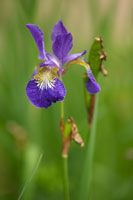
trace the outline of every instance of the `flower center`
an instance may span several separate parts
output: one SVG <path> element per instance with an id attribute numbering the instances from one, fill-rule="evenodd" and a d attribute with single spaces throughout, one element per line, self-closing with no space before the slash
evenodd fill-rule
<path id="1" fill-rule="evenodd" d="M 34 77 L 33 75 L 33 79 L 35 79 L 37 84 L 37 88 L 38 86 L 41 90 L 50 88 L 53 89 L 55 85 L 57 74 L 57 68 L 53 68 L 51 69 L 53 70 L 49 69 L 49 67 L 43 67 Z"/>

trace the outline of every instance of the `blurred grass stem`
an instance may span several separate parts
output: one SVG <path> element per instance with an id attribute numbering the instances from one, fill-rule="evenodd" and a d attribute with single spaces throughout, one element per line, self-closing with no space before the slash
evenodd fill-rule
<path id="1" fill-rule="evenodd" d="M 41 153 L 38 160 L 37 161 L 37 162 L 34 168 L 31 173 L 31 174 L 28 178 L 20 194 L 18 198 L 18 200 L 22 199 L 22 197 L 26 189 L 27 189 L 30 184 L 32 179 L 35 174 L 35 173 L 37 170 L 39 166 L 43 156 L 43 153 Z"/>
<path id="2" fill-rule="evenodd" d="M 98 99 L 99 97 L 97 93 L 96 97 L 96 101 L 95 105 L 93 118 L 91 131 L 90 132 L 90 139 L 88 140 L 87 147 L 86 157 L 85 164 L 83 170 L 81 182 L 80 189 L 79 200 L 86 200 L 90 199 L 91 184 L 93 173 L 93 165 L 94 155 L 95 147 L 96 131 L 97 114 L 98 108 Z"/>

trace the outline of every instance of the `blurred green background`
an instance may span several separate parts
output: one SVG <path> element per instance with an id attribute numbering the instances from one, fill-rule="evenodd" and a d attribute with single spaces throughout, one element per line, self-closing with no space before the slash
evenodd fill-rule
<path id="1" fill-rule="evenodd" d="M 91 200 L 133 200 L 133 107 L 132 103 L 133 97 L 132 59 L 133 45 L 133 32 L 131 29 L 131 6 L 132 0 L 71 0 L 66 1 L 62 0 L 0 0 L 0 200 L 13 200 L 17 199 L 38 158 L 41 151 L 44 154 L 41 163 L 23 197 L 26 200 L 40 200 L 44 199 L 51 200 L 63 200 L 62 172 L 61 149 L 61 136 L 59 128 L 60 116 L 60 103 L 53 104 L 48 110 L 34 107 L 29 101 L 25 93 L 25 87 L 32 74 L 35 65 L 39 62 L 38 57 L 38 50 L 35 43 L 25 25 L 28 23 L 33 23 L 39 26 L 44 32 L 46 50 L 52 53 L 51 46 L 51 30 L 55 23 L 61 19 L 69 31 L 73 34 L 74 42 L 73 53 L 77 53 L 86 49 L 89 51 L 91 45 L 96 36 L 102 36 L 104 40 L 105 50 L 107 53 L 107 62 L 104 64 L 110 75 L 106 78 L 100 73 L 99 80 L 102 89 L 99 96 L 97 131 L 94 161 L 94 172 L 91 190 Z M 84 94 L 84 87 L 82 77 L 84 70 L 80 65 L 69 69 L 64 78 L 67 94 L 65 100 L 65 110 L 66 120 L 69 116 L 73 116 L 78 126 L 80 132 L 85 142 L 88 136 L 87 114 L 85 109 Z M 85 154 L 85 147 L 81 148 L 72 142 L 68 158 L 69 166 L 70 192 L 72 200 L 77 199 Z"/>

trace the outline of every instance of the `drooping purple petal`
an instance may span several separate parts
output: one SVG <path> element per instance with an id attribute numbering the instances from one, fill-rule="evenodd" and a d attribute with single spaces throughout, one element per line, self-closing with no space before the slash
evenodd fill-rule
<path id="1" fill-rule="evenodd" d="M 55 103 L 56 101 L 60 101 L 64 100 L 64 99 L 66 92 L 64 85 L 57 77 L 53 88 L 45 88 L 41 89 L 38 85 L 36 81 L 37 80 L 31 79 L 28 83 L 26 88 L 26 92 L 27 96 L 32 103 L 34 105 L 41 108 L 49 108 L 47 107 L 51 106 L 52 102 Z"/>
<path id="2" fill-rule="evenodd" d="M 48 88 L 47 91 L 47 96 L 48 100 L 55 103 L 56 101 L 60 101 L 64 100 L 64 98 L 66 94 L 66 90 L 62 81 L 57 78 L 56 77 L 56 82 L 53 84 L 55 85 L 54 88 Z"/>
<path id="3" fill-rule="evenodd" d="M 62 20 L 59 21 L 59 22 L 54 25 L 51 36 L 52 40 L 52 42 L 53 44 L 57 36 L 67 34 L 67 31 L 63 24 Z"/>
<path id="4" fill-rule="evenodd" d="M 89 80 L 86 82 L 86 86 L 87 90 L 90 94 L 94 94 L 99 92 L 101 89 L 99 85 L 96 81 L 90 69 L 88 71 Z"/>
<path id="5" fill-rule="evenodd" d="M 71 61 L 76 59 L 84 55 L 84 53 L 85 55 L 87 51 L 85 50 L 81 53 L 73 54 L 66 56 L 63 60 L 63 64 L 64 64 Z"/>
<path id="6" fill-rule="evenodd" d="M 37 85 L 36 81 L 33 79 L 31 79 L 28 83 L 26 88 L 26 92 L 27 96 L 33 105 L 34 105 L 41 108 L 48 108 L 51 104 L 50 100 L 49 102 L 48 99 L 46 97 L 46 92 L 42 91 Z"/>
<path id="7" fill-rule="evenodd" d="M 53 44 L 52 48 L 55 55 L 56 55 L 62 64 L 63 60 L 68 54 L 72 48 L 73 46 L 72 35 L 69 33 L 65 35 L 60 35 L 56 37 L 55 42 Z"/>
<path id="8" fill-rule="evenodd" d="M 44 39 L 44 35 L 40 28 L 33 24 L 27 24 L 26 26 L 30 31 L 36 43 L 40 53 L 39 56 L 40 59 L 45 60 L 46 57 L 45 54 Z"/>

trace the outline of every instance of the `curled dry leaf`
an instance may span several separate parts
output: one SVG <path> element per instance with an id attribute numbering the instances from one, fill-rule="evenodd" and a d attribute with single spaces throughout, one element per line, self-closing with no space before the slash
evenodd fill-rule
<path id="1" fill-rule="evenodd" d="M 84 143 L 79 133 L 78 134 L 78 129 L 76 124 L 73 118 L 71 117 L 67 120 L 68 121 L 66 122 L 71 124 L 71 128 L 69 134 L 67 132 L 67 137 L 64 130 L 64 119 L 61 120 L 60 124 L 60 128 L 62 136 L 62 156 L 66 158 L 67 156 L 68 158 L 68 153 L 70 146 L 72 140 L 78 144 L 80 144 L 81 147 L 85 146 L 84 145 Z"/>
<path id="2" fill-rule="evenodd" d="M 73 118 L 71 116 L 70 120 L 72 124 L 71 137 L 78 145 L 79 143 L 82 148 L 84 145 L 84 143 L 79 133 L 78 134 L 78 129 L 76 123 L 75 123 Z"/>
<path id="3" fill-rule="evenodd" d="M 100 56 L 100 70 L 103 74 L 105 76 L 109 75 L 108 74 L 107 70 L 105 69 L 102 63 L 104 62 L 102 61 L 107 59 L 107 56 L 104 50 L 104 43 L 102 37 L 97 38 L 99 37 L 95 38 L 96 41 L 100 41 L 101 45 L 102 54 L 100 53 L 99 52 Z"/>

